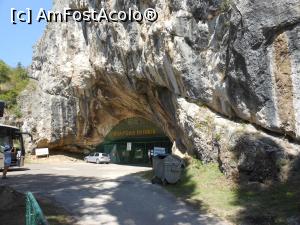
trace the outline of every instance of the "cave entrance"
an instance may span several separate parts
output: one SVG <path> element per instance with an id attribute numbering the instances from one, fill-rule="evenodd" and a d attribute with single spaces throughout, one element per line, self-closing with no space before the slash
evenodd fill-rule
<path id="1" fill-rule="evenodd" d="M 172 144 L 169 138 L 165 134 L 162 129 L 150 121 L 143 118 L 138 117 L 134 117 L 123 120 L 116 125 L 108 134 L 105 138 L 103 143 L 97 146 L 97 151 L 103 152 L 109 154 L 113 163 L 126 164 L 150 164 L 150 159 L 149 154 L 151 150 L 152 153 L 154 149 L 163 150 L 167 153 L 171 153 Z"/>

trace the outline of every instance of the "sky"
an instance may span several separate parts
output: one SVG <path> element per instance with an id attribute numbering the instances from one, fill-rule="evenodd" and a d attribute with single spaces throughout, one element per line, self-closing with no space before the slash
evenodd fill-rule
<path id="1" fill-rule="evenodd" d="M 33 47 L 37 41 L 42 35 L 46 25 L 46 22 L 38 22 L 34 20 L 41 7 L 46 10 L 50 10 L 52 6 L 52 0 L 0 0 L 0 59 L 2 60 L 12 67 L 16 66 L 18 62 L 21 62 L 23 66 L 30 66 L 32 59 Z M 32 9 L 33 13 L 33 22 L 30 26 L 26 23 L 19 23 L 15 25 L 11 23 L 11 8 L 14 8 L 18 10 L 26 10 L 26 8 Z"/>

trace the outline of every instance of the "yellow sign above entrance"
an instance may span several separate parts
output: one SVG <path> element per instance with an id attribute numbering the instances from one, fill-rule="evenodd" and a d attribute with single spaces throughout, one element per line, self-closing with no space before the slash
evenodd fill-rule
<path id="1" fill-rule="evenodd" d="M 115 138 L 120 137 L 137 136 L 146 136 L 151 135 L 151 136 L 156 134 L 156 130 L 154 129 L 145 129 L 141 130 L 129 130 L 113 131 L 111 132 L 111 136 Z"/>
<path id="2" fill-rule="evenodd" d="M 144 119 L 143 118 L 135 117 L 136 118 L 131 118 L 123 120 L 112 129 L 106 137 L 105 140 L 108 141 L 123 139 L 130 138 L 140 138 L 164 137 L 165 135 L 163 131 L 152 122 Z"/>

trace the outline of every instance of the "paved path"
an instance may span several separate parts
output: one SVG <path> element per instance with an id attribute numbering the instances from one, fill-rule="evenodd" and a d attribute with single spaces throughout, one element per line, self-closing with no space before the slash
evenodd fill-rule
<path id="1" fill-rule="evenodd" d="M 58 203 L 75 216 L 78 225 L 92 225 L 96 224 L 115 225 L 166 225 L 219 224 L 227 224 L 205 214 L 201 214 L 177 199 L 172 195 L 159 186 L 150 183 L 131 174 L 142 171 L 149 170 L 149 168 L 141 167 L 113 165 L 101 165 L 81 163 L 60 164 L 28 164 L 28 170 L 9 172 L 9 180 L 0 180 L 0 185 L 7 184 L 20 191 L 30 191 L 36 194 L 53 200 Z"/>

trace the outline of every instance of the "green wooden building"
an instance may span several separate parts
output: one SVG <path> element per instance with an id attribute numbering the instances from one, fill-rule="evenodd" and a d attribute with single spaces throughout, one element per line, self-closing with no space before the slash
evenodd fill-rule
<path id="1" fill-rule="evenodd" d="M 139 117 L 132 118 L 126 119 L 122 121 L 114 127 L 106 137 L 104 142 L 97 146 L 97 151 L 104 152 L 109 154 L 113 163 L 128 164 L 149 164 L 150 159 L 149 156 L 149 152 L 155 148 L 153 147 L 158 147 L 165 148 L 167 154 L 171 152 L 172 143 L 169 138 L 164 134 L 163 130 L 150 121 L 144 119 Z"/>

